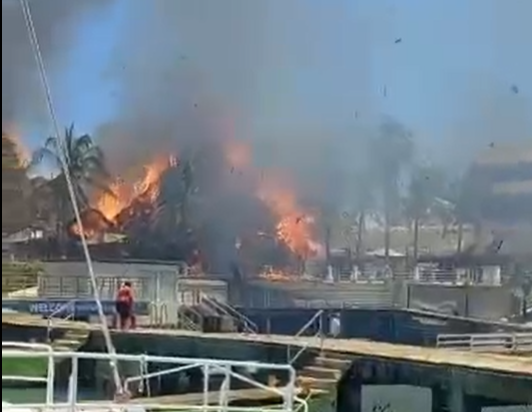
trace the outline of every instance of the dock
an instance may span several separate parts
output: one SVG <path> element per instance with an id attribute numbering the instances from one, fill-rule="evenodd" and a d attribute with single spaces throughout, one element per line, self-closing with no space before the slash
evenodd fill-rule
<path id="1" fill-rule="evenodd" d="M 461 351 L 438 348 L 410 346 L 356 339 L 325 339 L 321 340 L 311 337 L 302 336 L 298 337 L 279 335 L 255 335 L 232 333 L 205 333 L 192 331 L 165 329 L 139 328 L 134 330 L 122 331 L 112 330 L 113 334 L 193 337 L 213 339 L 268 343 L 294 347 L 305 347 L 309 349 L 348 354 L 355 356 L 367 356 L 440 366 L 466 368 L 532 377 L 532 358 L 528 356 L 494 353 Z M 21 314 L 3 314 L 1 323 L 21 326 L 48 327 L 47 321 L 37 316 Z M 66 321 L 56 321 L 53 327 L 57 329 L 80 329 L 90 331 L 97 331 L 102 330 L 100 326 L 80 322 Z"/>

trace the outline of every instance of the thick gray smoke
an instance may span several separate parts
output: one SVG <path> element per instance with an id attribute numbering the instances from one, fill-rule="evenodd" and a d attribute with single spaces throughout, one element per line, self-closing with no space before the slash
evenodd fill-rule
<path id="1" fill-rule="evenodd" d="M 148 152 L 158 145 L 175 144 L 181 152 L 206 141 L 234 138 L 250 143 L 255 157 L 254 161 L 259 167 L 285 169 L 298 180 L 299 189 L 313 186 L 314 198 L 326 189 L 339 188 L 338 165 L 349 168 L 358 151 L 356 112 L 366 116 L 370 113 L 371 40 L 364 15 L 357 17 L 358 27 L 351 27 L 353 19 L 346 19 L 344 4 L 331 7 L 300 0 L 291 1 L 203 0 L 186 1 L 160 0 L 156 1 L 130 0 L 128 25 L 119 54 L 113 62 L 112 72 L 120 84 L 120 115 L 117 121 L 122 139 L 102 139 L 110 152 L 128 156 L 128 151 Z M 352 54 L 360 57 L 353 61 Z"/>
<path id="2" fill-rule="evenodd" d="M 41 87 L 38 81 L 35 61 L 29 40 L 20 2 L 16 0 L 2 0 L 2 121 L 3 127 L 18 122 L 41 120 L 46 108 Z M 51 75 L 64 66 L 68 53 L 76 39 L 77 30 L 81 25 L 86 14 L 89 10 L 108 4 L 113 0 L 30 0 L 29 4 L 32 12 L 35 28 L 38 33 L 41 51 L 46 62 Z"/>
<path id="3" fill-rule="evenodd" d="M 119 112 L 116 120 L 102 128 L 98 135 L 113 166 L 123 170 L 140 159 L 164 151 L 175 151 L 186 158 L 193 153 L 210 160 L 199 159 L 211 183 L 211 201 L 201 203 L 209 205 L 214 213 L 205 213 L 213 221 L 209 227 L 215 234 L 218 260 L 230 259 L 235 239 L 267 215 L 259 201 L 253 201 L 257 187 L 246 180 L 247 170 L 236 170 L 221 161 L 225 143 L 234 139 L 248 144 L 253 155 L 254 172 L 272 169 L 293 180 L 294 191 L 298 198 L 314 203 L 323 197 L 335 202 L 341 197 L 341 181 L 345 173 L 338 165 L 351 166 L 357 155 L 357 127 L 356 110 L 368 117 L 371 62 L 371 41 L 363 15 L 358 18 L 359 27 L 351 28 L 352 19 L 346 19 L 344 4 L 333 7 L 302 1 L 197 0 L 191 1 L 169 0 L 146 1 L 128 0 L 130 4 L 120 48 L 112 61 L 110 73 L 118 83 Z M 353 53 L 361 57 L 355 61 L 351 58 Z M 343 36 L 348 31 L 357 35 Z"/>

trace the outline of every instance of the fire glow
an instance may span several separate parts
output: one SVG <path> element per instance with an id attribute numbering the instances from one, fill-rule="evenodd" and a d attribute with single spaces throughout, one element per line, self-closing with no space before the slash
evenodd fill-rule
<path id="1" fill-rule="evenodd" d="M 264 171 L 258 173 L 252 167 L 251 152 L 245 144 L 232 140 L 226 147 L 226 158 L 232 168 L 246 169 L 246 173 L 253 173 L 257 184 L 256 195 L 268 208 L 274 216 L 277 222 L 275 230 L 275 237 L 287 246 L 290 251 L 300 259 L 304 260 L 317 255 L 320 249 L 319 243 L 313 240 L 315 221 L 313 216 L 306 212 L 298 203 L 295 192 L 288 187 L 287 181 L 281 174 Z"/>

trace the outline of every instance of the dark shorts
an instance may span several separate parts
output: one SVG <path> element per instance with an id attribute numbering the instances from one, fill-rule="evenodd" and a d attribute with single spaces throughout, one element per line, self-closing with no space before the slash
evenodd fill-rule
<path id="1" fill-rule="evenodd" d="M 120 302 L 116 302 L 116 311 L 121 318 L 126 318 L 131 316 L 131 305 L 126 302 L 122 302 L 118 301 Z"/>

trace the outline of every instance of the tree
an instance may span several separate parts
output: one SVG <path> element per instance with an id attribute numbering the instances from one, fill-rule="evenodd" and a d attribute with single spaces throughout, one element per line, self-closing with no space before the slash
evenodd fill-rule
<path id="1" fill-rule="evenodd" d="M 419 233 L 420 225 L 430 214 L 436 203 L 439 195 L 441 196 L 445 188 L 445 180 L 443 171 L 437 167 L 431 166 L 417 166 L 412 173 L 408 189 L 408 196 L 405 203 L 405 210 L 407 218 L 413 223 L 414 233 L 414 247 L 413 256 L 414 262 L 417 262 L 419 255 Z"/>
<path id="2" fill-rule="evenodd" d="M 449 223 L 456 225 L 458 229 L 456 252 L 460 254 L 463 250 L 463 241 L 464 225 L 471 224 L 474 229 L 474 244 L 479 242 L 482 231 L 481 207 L 487 192 L 486 187 L 487 182 L 481 176 L 467 173 L 460 178 L 454 181 L 448 186 L 446 195 L 441 199 L 439 199 L 439 212 L 445 224 L 444 234 Z"/>
<path id="3" fill-rule="evenodd" d="M 377 184 L 382 194 L 384 210 L 385 226 L 385 237 L 384 241 L 385 255 L 386 259 L 389 259 L 391 226 L 395 206 L 399 203 L 399 184 L 401 179 L 412 160 L 414 152 L 414 146 L 412 134 L 404 125 L 390 118 L 386 118 L 380 126 L 379 131 L 371 143 L 370 150 L 370 156 L 375 169 L 375 175 Z"/>
<path id="4" fill-rule="evenodd" d="M 58 136 L 49 137 L 41 148 L 34 153 L 31 166 L 35 166 L 44 162 L 51 162 L 53 166 L 61 171 L 55 178 L 47 183 L 54 195 L 55 205 L 59 216 L 56 227 L 57 234 L 60 239 L 66 234 L 67 225 L 72 219 L 71 201 L 64 169 L 68 170 L 76 200 L 82 209 L 89 204 L 86 190 L 91 186 L 112 194 L 112 192 L 107 185 L 109 176 L 106 166 L 103 152 L 88 134 L 77 137 L 74 134 L 74 124 L 65 129 L 65 134 L 62 142 Z"/>
<path id="5" fill-rule="evenodd" d="M 31 225 L 32 221 L 30 202 L 28 200 L 31 193 L 31 188 L 30 181 L 26 173 L 26 168 L 19 154 L 16 142 L 11 139 L 4 131 L 2 134 L 2 233 L 12 233 L 26 228 Z"/>

